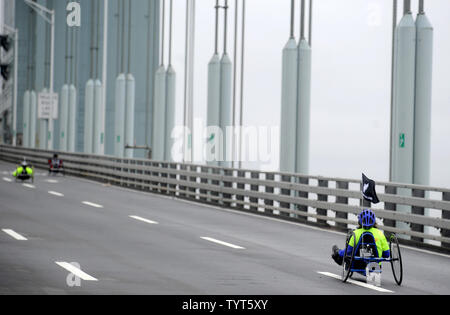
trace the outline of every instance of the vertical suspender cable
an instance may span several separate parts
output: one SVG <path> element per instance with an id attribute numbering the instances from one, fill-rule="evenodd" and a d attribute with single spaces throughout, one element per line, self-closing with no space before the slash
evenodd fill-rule
<path id="1" fill-rule="evenodd" d="M 28 45 L 28 56 L 27 75 L 27 90 L 31 90 L 31 74 L 32 54 L 32 41 L 30 41 L 30 45 Z M 28 20 L 28 36 L 31 37 L 33 27 L 32 26 L 32 14 L 30 10 Z"/>
<path id="2" fill-rule="evenodd" d="M 78 53 L 78 46 L 79 32 L 78 28 L 75 28 L 74 31 L 73 49 L 74 53 L 74 64 L 73 79 L 73 83 L 75 87 L 78 87 L 78 62 L 79 58 Z"/>
<path id="3" fill-rule="evenodd" d="M 301 18 L 300 25 L 300 40 L 298 46 L 297 85 L 296 118 L 296 160 L 295 171 L 296 173 L 307 174 L 309 173 L 309 159 L 310 137 L 310 111 L 311 79 L 311 49 L 305 37 L 305 22 L 306 10 L 305 8 L 306 0 L 301 0 L 301 10 L 300 14 Z"/>
<path id="4" fill-rule="evenodd" d="M 223 144 L 220 148 L 222 162 L 219 166 L 226 167 L 231 167 L 231 157 L 233 143 L 231 135 L 227 132 L 232 122 L 232 99 L 231 95 L 232 91 L 232 63 L 228 55 L 227 36 L 228 38 L 228 0 L 225 0 L 224 27 L 224 39 L 223 56 L 221 60 L 221 67 L 220 71 L 221 77 L 220 84 L 221 88 L 220 93 L 220 126 L 224 135 L 223 140 L 224 138 Z"/>
<path id="5" fill-rule="evenodd" d="M 163 66 L 165 62 L 165 55 L 164 57 L 165 51 L 165 0 L 162 0 L 163 4 L 162 9 L 162 29 L 161 48 L 161 66 Z"/>
<path id="6" fill-rule="evenodd" d="M 194 130 L 193 123 L 193 95 L 194 75 L 195 29 L 195 0 L 186 0 L 186 22 L 185 45 L 185 71 L 184 102 L 183 118 L 184 120 L 184 136 L 183 161 L 189 160 L 191 163 L 193 160 L 193 134 Z"/>
<path id="7" fill-rule="evenodd" d="M 107 51 L 108 53 L 108 31 L 109 9 L 109 4 L 108 0 L 104 0 L 104 6 L 103 15 L 104 13 L 103 22 L 103 45 L 102 68 L 102 83 L 103 85 L 101 103 L 102 116 L 101 127 L 101 136 L 100 153 L 103 154 L 105 153 L 105 131 L 106 117 L 107 85 L 107 60 L 108 56 Z"/>
<path id="8" fill-rule="evenodd" d="M 225 0 L 224 15 L 224 45 L 223 50 L 224 54 L 227 54 L 227 41 L 228 23 L 228 0 Z"/>
<path id="9" fill-rule="evenodd" d="M 313 0 L 310 0 L 309 3 L 309 26 L 308 33 L 309 31 L 309 36 L 308 40 L 310 48 L 312 48 L 312 34 L 313 26 L 312 28 L 313 22 Z"/>
<path id="10" fill-rule="evenodd" d="M 59 151 L 67 151 L 68 121 L 69 113 L 68 115 L 69 105 L 69 97 L 70 65 L 70 48 L 69 44 L 70 36 L 71 32 L 68 25 L 65 26 L 65 77 L 64 84 L 61 89 L 60 100 L 59 125 Z"/>
<path id="11" fill-rule="evenodd" d="M 95 30 L 95 1 L 91 0 L 91 17 L 90 38 L 90 46 L 91 44 L 90 51 L 90 76 L 88 76 L 92 79 L 95 75 L 94 70 L 95 50 L 95 38 L 94 34 Z"/>
<path id="12" fill-rule="evenodd" d="M 411 11 L 411 0 L 404 0 L 404 12 L 405 16 L 407 14 L 413 13 Z"/>
<path id="13" fill-rule="evenodd" d="M 189 68 L 188 64 L 189 60 L 189 52 L 188 54 L 189 46 L 189 1 L 191 0 L 186 0 L 186 4 L 185 27 L 185 63 L 184 86 L 184 97 L 183 120 L 183 124 L 185 131 L 188 126 L 187 109 L 188 111 L 188 74 Z M 185 152 L 187 147 L 186 143 L 184 143 L 183 156 L 183 162 L 185 162 L 186 154 Z M 186 132 L 184 132 L 184 142 L 186 142 L 187 136 Z"/>
<path id="14" fill-rule="evenodd" d="M 117 73 L 119 73 L 121 68 L 121 55 L 120 57 L 121 47 L 121 22 L 120 3 L 120 1 L 117 1 L 117 21 L 116 40 L 116 45 L 117 43 L 116 50 L 117 56 L 116 61 Z"/>
<path id="15" fill-rule="evenodd" d="M 389 180 L 392 181 L 392 157 L 393 153 L 392 146 L 393 145 L 392 140 L 393 125 L 394 121 L 393 122 L 394 106 L 394 94 L 395 70 L 394 72 L 395 66 L 395 56 L 396 36 L 395 36 L 397 24 L 397 9 L 398 5 L 397 0 L 393 0 L 393 13 L 392 36 L 392 46 L 391 69 L 391 97 L 390 120 L 390 130 L 391 134 L 390 139 L 390 150 L 389 155 L 390 153 L 389 159 L 390 163 L 389 164 Z"/>
<path id="16" fill-rule="evenodd" d="M 64 83 L 67 84 L 69 83 L 69 27 L 67 24 L 65 27 L 65 78 Z"/>
<path id="17" fill-rule="evenodd" d="M 151 142 L 149 134 L 150 134 L 149 130 L 151 125 L 150 120 L 150 109 L 149 109 L 151 102 L 150 97 L 153 93 L 153 87 L 149 84 L 151 79 L 150 78 L 153 74 L 151 68 L 152 63 L 151 59 L 152 53 L 151 55 L 152 45 L 152 25 L 153 21 L 152 16 L 152 0 L 148 0 L 148 13 L 147 11 L 148 18 L 147 23 L 148 21 L 147 28 L 147 60 L 146 83 L 146 103 L 145 136 L 145 142 L 146 146 L 150 146 L 150 142 Z M 157 7 L 154 4 L 153 8 Z"/>
<path id="18" fill-rule="evenodd" d="M 238 41 L 237 43 L 238 37 L 238 0 L 235 0 L 235 16 L 234 49 L 234 53 L 233 76 L 233 90 L 232 113 L 232 131 L 233 129 L 232 135 L 233 139 L 232 154 L 233 160 L 232 165 L 234 168 L 234 162 L 236 158 L 236 149 L 237 141 L 234 141 L 235 137 L 236 113 L 236 96 L 237 90 L 236 92 L 237 74 L 237 59 Z"/>
<path id="19" fill-rule="evenodd" d="M 196 29 L 195 25 L 196 21 L 196 0 L 192 0 L 190 9 L 190 36 L 189 59 L 189 65 L 190 69 L 189 73 L 188 98 L 189 102 L 188 121 L 188 125 L 191 131 L 190 141 L 191 153 L 190 157 L 192 163 L 194 160 L 194 147 L 195 143 L 194 138 L 194 92 L 194 88 L 195 80 L 194 82 L 195 66 L 195 35 Z"/>
<path id="20" fill-rule="evenodd" d="M 128 21 L 128 58 L 127 69 L 127 73 L 130 73 L 131 71 L 131 30 L 132 4 L 132 0 L 129 0 L 129 4 Z"/>
<path id="21" fill-rule="evenodd" d="M 219 158 L 219 150 L 216 146 L 219 136 L 217 128 L 220 126 L 220 110 L 221 72 L 221 64 L 219 54 L 219 8 L 220 10 L 219 0 L 216 0 L 215 9 L 215 25 L 214 54 L 208 64 L 208 70 L 207 107 L 207 123 L 208 131 L 206 143 L 207 147 L 207 155 L 206 159 L 209 165 L 218 166 Z M 212 148 L 215 149 L 213 154 Z"/>
<path id="22" fill-rule="evenodd" d="M 169 45 L 168 68 L 166 74 L 166 98 L 165 107 L 166 111 L 165 138 L 164 160 L 170 162 L 174 160 L 174 158 L 172 155 L 172 147 L 174 142 L 172 138 L 172 132 L 175 125 L 175 105 L 176 83 L 176 74 L 173 67 L 172 62 L 172 54 L 173 32 L 173 0 L 170 0 L 169 17 Z"/>
<path id="23" fill-rule="evenodd" d="M 37 123 L 37 106 L 36 102 L 37 98 L 36 93 L 36 53 L 37 49 L 36 30 L 36 13 L 31 9 L 31 23 L 30 28 L 31 44 L 32 48 L 31 49 L 30 88 L 30 140 L 29 138 L 30 147 L 34 148 L 36 147 Z"/>
<path id="24" fill-rule="evenodd" d="M 243 117 L 244 95 L 244 68 L 245 62 L 244 64 L 245 52 L 245 22 L 246 8 L 245 4 L 246 0 L 242 0 L 242 19 L 241 52 L 241 80 L 240 85 L 241 83 L 240 90 L 240 113 L 239 117 L 240 121 L 239 126 L 240 124 L 240 130 L 239 151 L 239 168 L 242 168 L 242 139 Z"/>
<path id="25" fill-rule="evenodd" d="M 121 73 L 125 73 L 125 0 L 122 0 L 122 17 L 121 36 L 121 60 Z"/>
<path id="26" fill-rule="evenodd" d="M 424 10 L 424 0 L 419 0 L 419 14 L 423 14 L 425 13 Z"/>
<path id="27" fill-rule="evenodd" d="M 160 65 L 155 75 L 154 103 L 153 114 L 152 151 L 152 159 L 158 161 L 164 160 L 165 151 L 166 109 L 166 70 L 164 65 L 165 37 L 165 0 L 161 0 L 162 4 L 161 13 L 162 17 L 161 26 L 161 42 Z"/>
<path id="28" fill-rule="evenodd" d="M 296 154 L 296 133 L 291 131 L 296 130 L 297 102 L 297 87 L 298 77 L 297 79 L 298 66 L 297 62 L 298 58 L 298 47 L 295 38 L 294 28 L 295 22 L 295 2 L 291 0 L 291 26 L 289 39 L 283 49 L 282 56 L 282 72 L 281 91 L 282 95 L 281 100 L 281 106 L 280 141 L 280 170 L 283 172 L 295 172 Z"/>
<path id="29" fill-rule="evenodd" d="M 215 24 L 215 54 L 217 54 L 219 53 L 218 49 L 218 45 L 219 29 L 219 0 L 216 0 L 216 4 L 215 11 L 216 9 Z"/>
<path id="30" fill-rule="evenodd" d="M 305 0 L 301 0 L 300 17 L 301 15 L 300 26 L 300 40 L 306 39 L 305 38 Z"/>
<path id="31" fill-rule="evenodd" d="M 102 0 L 96 0 L 97 2 L 97 10 L 96 15 L 97 13 L 96 22 L 96 61 L 95 78 L 98 79 L 100 78 L 99 73 L 99 61 L 100 55 L 99 51 L 100 37 L 100 1 Z"/>
<path id="32" fill-rule="evenodd" d="M 168 62 L 168 66 L 172 66 L 172 37 L 173 19 L 173 0 L 170 0 L 169 17 L 169 53 Z"/>
<path id="33" fill-rule="evenodd" d="M 291 0 L 291 12 L 290 29 L 290 38 L 294 38 L 295 36 L 294 30 L 295 8 L 295 0 Z"/>

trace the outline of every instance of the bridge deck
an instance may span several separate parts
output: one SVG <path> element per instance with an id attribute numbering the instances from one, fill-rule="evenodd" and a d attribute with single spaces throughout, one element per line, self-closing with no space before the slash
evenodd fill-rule
<path id="1" fill-rule="evenodd" d="M 38 169 L 34 185 L 24 185 L 9 180 L 14 165 L 0 162 L 0 229 L 13 231 L 27 240 L 19 240 L 4 231 L 0 231 L 0 294 L 32 293 L 39 294 L 231 294 L 364 294 L 381 293 L 371 288 L 361 287 L 352 283 L 344 284 L 328 275 L 340 273 L 340 269 L 330 258 L 331 245 L 336 244 L 343 246 L 344 235 L 319 229 L 263 217 L 209 207 L 104 185 L 70 177 L 48 177 Z M 450 257 L 402 247 L 405 274 L 403 287 L 396 286 L 389 265 L 386 265 L 381 287 L 397 294 L 450 294 Z M 55 262 L 77 262 L 82 271 L 98 281 L 81 281 L 81 287 L 70 287 L 67 283 L 69 272 Z"/>

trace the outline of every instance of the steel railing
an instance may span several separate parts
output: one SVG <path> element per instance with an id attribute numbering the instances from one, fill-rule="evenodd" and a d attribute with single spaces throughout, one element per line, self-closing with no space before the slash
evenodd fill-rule
<path id="1" fill-rule="evenodd" d="M 202 165 L 162 162 L 139 159 L 131 159 L 75 153 L 57 152 L 63 160 L 67 174 L 83 177 L 112 184 L 229 208 L 275 216 L 286 219 L 318 224 L 324 226 L 333 226 L 344 230 L 352 228 L 357 225 L 355 215 L 361 211 L 361 207 L 370 207 L 370 203 L 361 200 L 360 180 L 251 170 L 224 168 Z M 434 241 L 433 245 L 450 250 L 450 189 L 388 182 L 376 182 L 380 204 L 372 207 L 380 221 L 379 228 L 387 232 L 396 233 L 417 243 L 422 243 L 426 240 Z M 37 167 L 46 169 L 54 151 L 24 148 L 0 145 L 0 159 L 18 164 L 24 158 Z M 407 228 L 398 228 L 396 222 L 408 223 Z M 430 210 L 437 210 L 435 216 L 424 215 Z M 425 227 L 435 228 L 431 234 Z"/>

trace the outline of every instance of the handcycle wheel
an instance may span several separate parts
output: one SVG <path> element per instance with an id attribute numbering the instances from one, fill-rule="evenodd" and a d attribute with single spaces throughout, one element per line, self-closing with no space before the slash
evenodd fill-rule
<path id="1" fill-rule="evenodd" d="M 347 235 L 346 243 L 345 246 L 345 250 L 342 265 L 342 281 L 345 283 L 348 279 L 352 273 L 351 271 L 351 267 L 353 264 L 354 257 L 355 253 L 355 246 L 353 246 L 353 248 L 352 252 L 350 256 L 347 254 L 348 250 L 349 243 L 352 237 L 353 237 L 354 241 L 356 239 L 355 234 L 352 232 Z"/>
<path id="2" fill-rule="evenodd" d="M 390 238 L 390 243 L 391 261 L 391 265 L 395 282 L 400 286 L 402 282 L 403 276 L 403 271 L 402 260 L 399 243 L 397 238 L 395 234 L 392 234 Z"/>

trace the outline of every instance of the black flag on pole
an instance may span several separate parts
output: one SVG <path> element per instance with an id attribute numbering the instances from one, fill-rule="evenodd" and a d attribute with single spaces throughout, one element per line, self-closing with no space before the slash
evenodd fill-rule
<path id="1" fill-rule="evenodd" d="M 362 194 L 365 200 L 369 201 L 370 202 L 376 204 L 380 202 L 377 196 L 375 188 L 375 182 L 363 174 L 362 175 Z"/>

